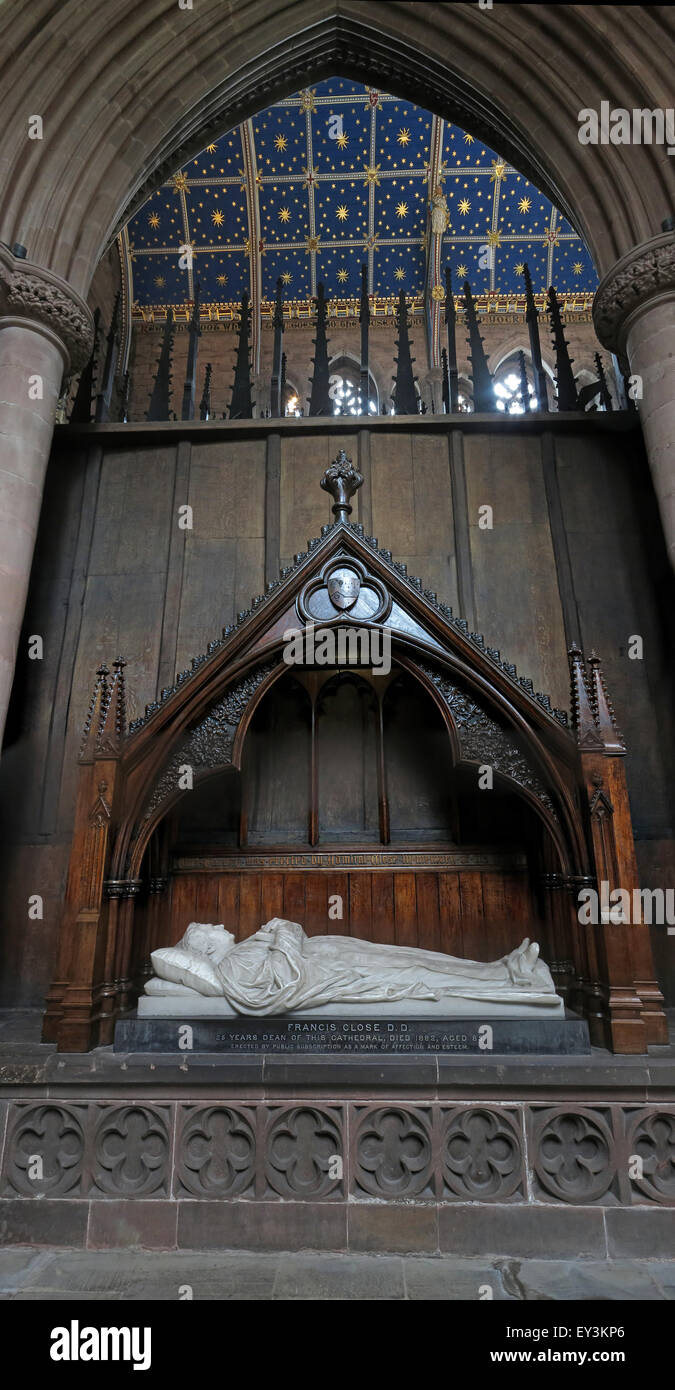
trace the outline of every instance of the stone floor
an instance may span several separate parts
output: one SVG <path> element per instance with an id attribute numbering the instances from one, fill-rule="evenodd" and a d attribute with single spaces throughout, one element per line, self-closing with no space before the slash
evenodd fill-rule
<path id="1" fill-rule="evenodd" d="M 152 1253 L 128 1252 L 79 1252 L 17 1248 L 0 1252 L 0 1300 L 142 1301 L 147 1300 L 298 1300 L 325 1301 L 478 1300 L 490 1296 L 499 1301 L 626 1301 L 675 1299 L 675 1262 L 633 1261 L 496 1260 L 327 1254 L 268 1254 L 193 1252 Z"/>

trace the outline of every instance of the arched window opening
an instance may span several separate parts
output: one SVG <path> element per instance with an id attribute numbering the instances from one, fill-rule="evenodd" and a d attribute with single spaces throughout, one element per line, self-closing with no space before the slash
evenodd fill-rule
<path id="1" fill-rule="evenodd" d="M 359 365 L 346 355 L 337 358 L 330 364 L 329 393 L 333 408 L 333 415 L 351 415 L 378 414 L 379 393 L 372 373 L 368 371 L 368 400 L 364 401 L 361 385 L 361 378 Z"/>
<path id="2" fill-rule="evenodd" d="M 304 412 L 299 391 L 293 384 L 287 381 L 284 388 L 283 409 L 283 414 L 287 417 L 298 417 L 302 416 Z"/>

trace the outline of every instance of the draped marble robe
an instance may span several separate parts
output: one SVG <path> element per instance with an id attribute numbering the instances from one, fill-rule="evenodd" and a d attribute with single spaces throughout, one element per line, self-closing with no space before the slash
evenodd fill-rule
<path id="1" fill-rule="evenodd" d="M 162 994 L 162 977 L 183 993 L 220 995 L 240 1014 L 272 1015 L 336 1004 L 387 1005 L 402 1000 L 438 1001 L 444 998 L 519 1004 L 549 1004 L 556 998 L 554 982 L 546 965 L 538 959 L 539 947 L 526 938 L 520 947 L 495 962 L 480 963 L 418 948 L 384 945 L 341 936 L 307 936 L 300 925 L 276 917 L 238 945 L 224 927 L 192 923 L 179 946 L 151 953 L 157 978 L 145 990 L 155 997 Z M 166 994 L 175 992 L 169 984 Z"/>

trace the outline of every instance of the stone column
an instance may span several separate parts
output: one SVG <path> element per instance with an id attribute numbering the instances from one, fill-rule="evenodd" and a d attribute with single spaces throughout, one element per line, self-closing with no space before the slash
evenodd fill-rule
<path id="1" fill-rule="evenodd" d="M 254 404 L 254 412 L 255 418 L 264 418 L 271 408 L 271 377 L 269 373 L 262 372 L 252 377 L 252 393 Z"/>
<path id="2" fill-rule="evenodd" d="M 601 282 L 594 301 L 594 321 L 597 335 L 603 345 L 628 360 L 631 376 L 641 378 L 641 395 L 636 398 L 669 555 L 675 569 L 675 233 L 668 232 L 640 245 L 621 259 Z"/>
<path id="3" fill-rule="evenodd" d="M 86 304 L 65 282 L 40 267 L 16 258 L 0 245 L 0 745 L 4 729 L 26 597 L 55 417 L 64 374 L 80 371 L 92 351 L 93 319 Z"/>
<path id="4" fill-rule="evenodd" d="M 443 414 L 443 372 L 441 367 L 435 367 L 428 371 L 421 384 L 421 394 L 429 412 L 433 410 L 434 414 Z"/>

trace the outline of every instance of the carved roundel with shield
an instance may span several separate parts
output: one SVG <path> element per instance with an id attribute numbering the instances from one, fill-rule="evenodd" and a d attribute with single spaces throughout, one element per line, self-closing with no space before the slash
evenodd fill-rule
<path id="1" fill-rule="evenodd" d="M 329 622 L 348 612 L 350 619 L 368 622 L 380 622 L 388 615 L 391 605 L 391 598 L 383 583 L 369 572 L 359 560 L 345 554 L 332 558 L 324 567 L 320 575 L 306 584 L 297 601 L 298 615 L 306 622 Z"/>
<path id="2" fill-rule="evenodd" d="M 349 566 L 342 566 L 338 569 L 333 571 L 327 581 L 327 589 L 330 600 L 337 609 L 346 610 L 351 609 L 358 599 L 361 586 L 361 579 L 358 573 Z"/>

